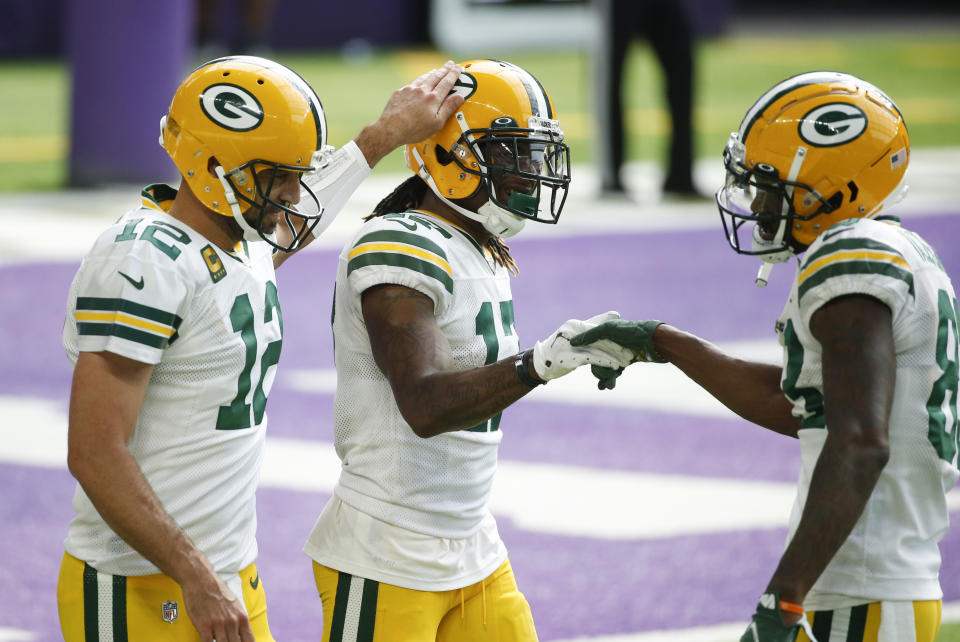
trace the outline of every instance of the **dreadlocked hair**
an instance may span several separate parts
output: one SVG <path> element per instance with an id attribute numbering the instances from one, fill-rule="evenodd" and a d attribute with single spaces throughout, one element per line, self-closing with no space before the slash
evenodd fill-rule
<path id="1" fill-rule="evenodd" d="M 408 211 L 419 207 L 426 193 L 427 185 L 418 175 L 413 175 L 402 182 L 387 196 L 378 203 L 371 214 L 363 217 L 364 221 L 389 214 Z M 490 237 L 486 243 L 486 247 L 495 261 L 515 276 L 519 274 L 518 266 L 509 252 L 509 248 L 500 237 L 494 235 Z"/>

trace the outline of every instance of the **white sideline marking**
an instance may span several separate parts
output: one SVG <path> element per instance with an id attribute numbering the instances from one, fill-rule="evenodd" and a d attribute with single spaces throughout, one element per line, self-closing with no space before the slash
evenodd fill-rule
<path id="1" fill-rule="evenodd" d="M 0 642 L 30 642 L 37 639 L 37 634 L 24 630 L 4 627 L 0 627 Z"/>
<path id="2" fill-rule="evenodd" d="M 512 520 L 517 526 L 530 531 L 608 539 L 640 539 L 782 527 L 786 526 L 794 496 L 794 484 L 709 477 L 642 473 L 553 464 L 500 461 L 490 506 L 495 515 Z M 60 469 L 66 468 L 66 411 L 62 403 L 42 399 L 0 396 L 0 414 L 12 428 L 0 441 L 0 462 Z M 339 475 L 340 463 L 331 443 L 310 440 L 268 437 L 261 482 L 264 487 L 331 493 Z M 948 494 L 948 505 L 952 511 L 960 508 L 960 489 Z M 623 510 L 623 497 L 629 497 L 631 510 Z M 677 510 L 678 506 L 698 506 L 697 510 Z"/>

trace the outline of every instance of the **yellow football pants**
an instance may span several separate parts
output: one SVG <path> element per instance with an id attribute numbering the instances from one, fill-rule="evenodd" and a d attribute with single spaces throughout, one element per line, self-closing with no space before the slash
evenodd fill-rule
<path id="1" fill-rule="evenodd" d="M 462 589 L 435 592 L 407 589 L 339 572 L 314 562 L 314 576 L 323 607 L 323 642 L 534 642 L 538 639 L 529 605 L 517 585 L 508 559 L 493 573 L 482 581 Z"/>
<path id="2" fill-rule="evenodd" d="M 871 603 L 843 609 L 806 613 L 814 636 L 820 642 L 934 642 L 940 627 L 942 604 L 941 600 L 908 602 L 888 601 Z M 796 642 L 810 642 L 809 637 L 801 630 Z"/>
<path id="3" fill-rule="evenodd" d="M 61 564 L 57 592 L 59 616 L 65 642 L 135 642 L 153 640 L 180 642 L 198 642 L 200 637 L 185 609 L 181 587 L 167 575 L 119 576 L 100 573 L 81 560 L 65 553 Z M 269 631 L 264 590 L 255 565 L 251 564 L 239 573 L 243 588 L 243 599 L 256 642 L 276 642 Z"/>

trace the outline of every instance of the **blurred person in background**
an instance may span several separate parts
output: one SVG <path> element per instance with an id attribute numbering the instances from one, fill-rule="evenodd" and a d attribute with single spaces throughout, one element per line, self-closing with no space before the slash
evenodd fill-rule
<path id="1" fill-rule="evenodd" d="M 218 11 L 221 5 L 221 0 L 197 0 L 196 34 L 198 57 L 204 61 L 234 51 L 258 56 L 269 55 L 270 49 L 269 35 L 272 27 L 276 0 L 234 0 L 234 4 L 239 4 L 239 36 L 232 38 L 226 38 L 218 31 L 218 27 L 223 21 L 218 18 Z"/>
<path id="2" fill-rule="evenodd" d="M 686 0 L 594 0 L 599 13 L 602 29 L 598 45 L 595 77 L 597 82 L 594 93 L 598 99 L 597 115 L 599 126 L 599 166 L 602 195 L 613 196 L 626 194 L 623 172 L 626 148 L 629 138 L 624 115 L 625 94 L 624 72 L 631 42 L 640 36 L 649 42 L 662 72 L 671 128 L 669 137 L 668 156 L 662 187 L 663 195 L 700 198 L 693 181 L 693 149 L 692 116 L 694 72 L 693 30 Z"/>
<path id="3" fill-rule="evenodd" d="M 518 587 L 489 504 L 501 433 L 501 412 L 538 386 L 588 363 L 615 367 L 633 354 L 609 342 L 572 350 L 568 337 L 618 314 L 611 312 L 584 321 L 570 320 L 546 340 L 521 353 L 515 325 L 510 280 L 519 270 L 502 238 L 518 234 L 527 222 L 557 223 L 569 183 L 569 151 L 551 101 L 541 84 L 526 70 L 496 59 L 465 62 L 455 89 L 466 100 L 438 133 L 406 149 L 407 166 L 415 173 L 381 201 L 341 252 L 336 280 L 333 325 L 337 379 L 334 422 L 336 451 L 342 462 L 341 475 L 303 550 L 311 557 L 323 610 L 324 642 L 347 640 L 426 642 L 532 641 L 538 639 L 530 607 Z"/>
<path id="4" fill-rule="evenodd" d="M 198 68 L 180 85 L 161 124 L 161 143 L 183 176 L 178 190 L 159 183 L 143 190 L 141 204 L 102 233 L 82 263 L 71 286 L 62 340 L 74 367 L 69 413 L 68 467 L 78 480 L 56 594 L 64 640 L 271 641 L 263 585 L 254 562 L 257 556 L 255 499 L 267 425 L 265 407 L 276 373 L 284 332 L 274 269 L 325 229 L 349 196 L 382 157 L 400 145 L 425 138 L 440 127 L 463 100 L 449 92 L 460 71 L 451 61 L 393 93 L 380 117 L 334 154 L 326 144 L 327 126 L 316 92 L 293 70 L 263 58 L 237 56 L 215 60 Z"/>
<path id="5" fill-rule="evenodd" d="M 764 261 L 757 283 L 765 283 L 771 265 L 796 257 L 797 269 L 787 304 L 775 327 L 784 350 L 783 366 L 744 361 L 728 355 L 702 339 L 657 321 L 611 321 L 572 339 L 575 346 L 609 339 L 633 350 L 641 361 L 670 362 L 744 419 L 801 441 L 801 469 L 786 549 L 740 642 L 808 642 L 934 642 L 941 620 L 940 553 L 938 544 L 948 529 L 947 493 L 958 480 L 958 303 L 952 283 L 934 249 L 918 235 L 903 228 L 889 210 L 903 195 L 910 152 L 908 134 L 899 108 L 880 89 L 856 77 L 836 72 L 810 72 L 787 79 L 769 90 L 749 110 L 724 152 L 727 181 L 716 197 L 729 242 L 738 253 L 756 255 Z M 613 386 L 617 372 L 596 371 L 604 388 Z"/>

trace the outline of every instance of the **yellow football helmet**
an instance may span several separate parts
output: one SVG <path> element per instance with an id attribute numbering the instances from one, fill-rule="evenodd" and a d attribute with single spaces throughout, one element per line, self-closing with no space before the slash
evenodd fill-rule
<path id="1" fill-rule="evenodd" d="M 569 150 L 549 96 L 537 79 L 521 68 L 506 62 L 495 60 L 475 60 L 462 63 L 463 72 L 452 91 L 464 95 L 465 101 L 439 132 L 424 141 L 405 146 L 405 163 L 428 184 L 434 193 L 457 211 L 474 220 L 480 221 L 489 232 L 500 236 L 511 236 L 521 229 L 526 219 L 555 224 L 563 208 L 570 179 Z M 475 212 L 450 201 L 473 197 L 482 186 L 487 188 L 488 201 Z M 550 189 L 549 210 L 541 213 L 541 193 L 543 188 Z"/>
<path id="2" fill-rule="evenodd" d="M 884 206 L 902 198 L 906 190 L 904 178 L 909 159 L 909 136 L 897 105 L 880 89 L 849 74 L 827 71 L 806 73 L 785 80 L 767 91 L 748 111 L 737 133 L 732 133 L 723 156 L 728 178 L 716 197 L 729 243 L 738 253 L 758 255 L 768 263 L 780 262 L 806 249 L 823 231 L 843 219 L 878 216 Z M 740 242 L 741 227 L 750 221 L 755 224 L 749 233 L 750 245 Z"/>
<path id="3" fill-rule="evenodd" d="M 292 251 L 307 237 L 324 212 L 312 191 L 301 181 L 301 203 L 298 207 L 271 199 L 268 195 L 279 171 L 303 173 L 318 170 L 330 148 L 326 146 L 327 129 L 321 102 L 307 82 L 287 67 L 263 58 L 248 56 L 231 56 L 214 60 L 200 66 L 180 85 L 161 124 L 160 141 L 198 199 L 207 207 L 220 214 L 233 217 L 240 225 L 247 240 L 264 240 L 285 251 Z M 288 246 L 279 246 L 272 234 L 264 234 L 260 227 L 267 206 L 281 210 L 294 238 Z M 211 157 L 219 166 L 211 170 Z"/>

